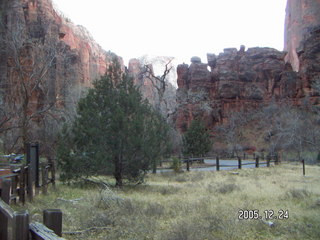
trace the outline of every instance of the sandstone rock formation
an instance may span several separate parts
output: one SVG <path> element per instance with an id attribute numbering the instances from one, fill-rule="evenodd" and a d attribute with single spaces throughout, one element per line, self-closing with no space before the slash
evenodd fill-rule
<path id="1" fill-rule="evenodd" d="M 234 48 L 226 49 L 220 55 L 208 54 L 208 64 L 200 63 L 198 58 L 192 57 L 190 66 L 183 64 L 177 67 L 178 79 L 177 101 L 178 105 L 175 118 L 177 128 L 182 132 L 186 130 L 192 119 L 200 118 L 206 123 L 207 127 L 212 129 L 216 125 L 228 121 L 228 116 L 232 111 L 246 110 L 257 107 L 272 100 L 278 101 L 285 100 L 295 105 L 301 105 L 303 101 L 313 105 L 319 104 L 319 97 L 320 87 L 316 89 L 315 84 L 320 85 L 320 0 L 288 0 L 286 12 L 285 33 L 285 52 L 269 48 L 249 48 L 246 52 L 244 45 L 238 50 Z"/>
<path id="2" fill-rule="evenodd" d="M 177 69 L 178 79 L 177 101 L 178 105 L 175 118 L 177 128 L 182 132 L 186 130 L 192 119 L 197 118 L 201 118 L 206 124 L 211 129 L 218 124 L 226 122 L 230 113 L 234 111 L 247 110 L 258 107 L 273 100 L 277 101 L 284 100 L 288 101 L 295 105 L 301 105 L 303 100 L 307 98 L 310 104 L 318 104 L 319 98 L 318 93 L 313 87 L 313 82 L 320 80 L 320 31 L 316 30 L 309 33 L 310 37 L 305 41 L 303 47 L 304 51 L 300 55 L 299 59 L 300 65 L 300 72 L 293 71 L 291 65 L 285 63 L 284 59 L 286 53 L 270 48 L 249 48 L 246 52 L 242 46 L 239 51 L 236 49 L 226 49 L 218 56 L 212 54 L 208 54 L 208 64 L 201 63 L 193 61 L 190 66 L 185 64 L 179 65 Z"/>
<path id="3" fill-rule="evenodd" d="M 286 9 L 285 30 L 285 35 L 284 50 L 288 52 L 285 60 L 291 63 L 294 71 L 299 71 L 299 67 L 300 65 L 298 56 L 304 48 L 303 43 L 305 40 L 309 38 L 311 32 L 320 25 L 320 0 L 288 0 Z"/>
<path id="4" fill-rule="evenodd" d="M 48 132 L 48 128 L 51 133 L 45 138 L 51 138 L 57 128 L 53 126 L 44 125 L 43 120 L 50 116 L 59 122 L 65 121 L 68 116 L 73 116 L 76 104 L 81 96 L 84 89 L 91 86 L 93 80 L 106 73 L 113 58 L 117 58 L 123 66 L 122 59 L 111 52 L 104 51 L 92 38 L 85 28 L 77 26 L 62 16 L 54 9 L 50 0 L 1 0 L 0 25 L 1 37 L 0 41 L 1 49 L 0 65 L 1 99 L 1 119 L 2 129 L 21 125 L 27 125 L 29 139 L 33 141 L 41 141 Z M 2 139 L 7 150 L 22 138 L 21 128 L 16 128 L 6 132 Z M 18 87 L 22 85 L 26 87 L 26 94 Z M 27 115 L 23 124 L 21 118 L 23 114 Z M 46 111 L 50 106 L 50 114 Z M 35 112 L 40 113 L 35 116 Z"/>
<path id="5" fill-rule="evenodd" d="M 177 97 L 178 107 L 176 117 L 177 126 L 182 132 L 185 131 L 191 120 L 198 117 L 202 118 L 208 127 L 214 127 L 216 124 L 225 122 L 229 113 L 233 111 L 255 107 L 260 103 L 268 101 L 273 97 L 279 97 L 283 95 L 295 94 L 295 89 L 290 90 L 281 88 L 282 85 L 292 81 L 295 84 L 298 80 L 296 74 L 288 75 L 283 75 L 282 72 L 285 68 L 285 64 L 283 60 L 284 54 L 274 49 L 268 48 L 251 48 L 244 52 L 243 46 L 239 51 L 234 48 L 230 49 L 226 49 L 218 57 L 213 54 L 208 54 L 208 64 L 201 63 L 193 61 L 190 66 L 185 64 L 178 66 L 178 84 Z"/>

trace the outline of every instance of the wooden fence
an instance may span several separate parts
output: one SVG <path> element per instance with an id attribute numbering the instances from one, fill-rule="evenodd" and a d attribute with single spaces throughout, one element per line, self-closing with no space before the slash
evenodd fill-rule
<path id="1" fill-rule="evenodd" d="M 197 163 L 204 164 L 206 159 L 207 160 L 215 160 L 215 164 L 209 165 L 214 167 L 215 166 L 217 171 L 219 171 L 221 167 L 228 168 L 235 168 L 242 169 L 242 166 L 251 165 L 256 166 L 254 167 L 259 168 L 259 166 L 264 165 L 268 167 L 270 167 L 270 163 L 274 163 L 275 165 L 279 164 L 280 161 L 279 161 L 278 157 L 267 157 L 266 160 L 263 156 L 261 160 L 259 156 L 253 155 L 251 159 L 248 155 L 244 154 L 244 160 L 240 157 L 238 157 L 234 159 L 228 159 L 222 160 L 217 156 L 216 158 L 212 157 L 190 157 L 180 158 L 181 163 L 186 164 L 186 167 L 187 171 L 190 171 L 190 167 L 193 163 Z M 222 163 L 226 160 L 233 160 L 237 162 L 237 164 L 236 165 L 232 165 L 228 164 L 228 165 Z M 248 161 L 253 161 L 251 162 L 247 162 Z M 245 160 L 246 162 L 242 162 Z M 162 162 L 166 162 L 168 161 L 164 161 Z"/>
<path id="2" fill-rule="evenodd" d="M 27 165 L 17 164 L 0 164 L 0 168 L 4 169 L 5 175 L 0 175 L 0 240 L 52 240 L 61 239 L 62 227 L 62 214 L 60 210 L 45 210 L 43 214 L 44 221 L 44 225 L 40 223 L 29 223 L 29 213 L 26 211 L 15 211 L 10 207 L 10 203 L 15 203 L 19 202 L 24 204 L 27 199 L 31 201 L 34 195 L 41 192 L 46 194 L 48 185 L 51 183 L 55 186 L 55 169 L 54 162 L 40 163 L 39 160 L 39 144 L 29 144 L 27 150 Z"/>
<path id="3" fill-rule="evenodd" d="M 43 210 L 43 218 L 44 224 L 36 222 L 32 223 L 29 222 L 29 215 L 28 211 L 15 211 L 4 201 L 0 198 L 0 240 L 62 240 L 62 211 L 54 209 Z M 9 180 L 5 180 L 4 182 L 11 181 Z"/>
<path id="4" fill-rule="evenodd" d="M 225 168 L 235 168 L 242 169 L 242 166 L 253 165 L 256 167 L 254 168 L 258 168 L 262 165 L 265 165 L 266 167 L 270 167 L 270 164 L 273 163 L 277 166 L 280 162 L 279 158 L 277 156 L 269 157 L 271 156 L 265 157 L 267 158 L 262 157 L 262 161 L 259 156 L 253 155 L 253 158 L 249 158 L 248 156 L 244 155 L 245 160 L 244 160 L 240 157 L 235 158 L 237 159 L 225 159 L 228 160 L 233 160 L 237 161 L 237 165 L 223 164 L 224 163 L 222 162 L 226 160 L 222 160 L 217 156 L 215 159 L 215 164 L 209 166 L 211 166 L 216 167 L 216 171 L 220 171 L 220 168 L 224 167 Z M 190 171 L 190 166 L 195 162 L 204 164 L 206 159 L 207 160 L 214 160 L 214 158 L 210 157 L 193 157 L 189 158 L 186 158 L 180 159 L 181 163 L 185 163 L 187 171 Z M 305 160 L 303 159 L 301 160 L 302 166 L 302 170 L 304 177 L 306 173 L 305 170 Z M 242 162 L 245 161 L 249 161 L 251 160 L 253 162 Z M 165 161 L 163 162 L 167 162 L 169 161 Z"/>
<path id="5" fill-rule="evenodd" d="M 42 163 L 40 168 L 36 171 L 32 171 L 31 165 L 9 165 L 1 164 L 0 167 L 6 167 L 11 169 L 11 174 L 1 175 L 0 178 L 0 196 L 4 199 L 8 199 L 9 201 L 25 203 L 26 199 L 32 200 L 33 196 L 39 193 L 40 189 L 46 194 L 48 185 L 51 183 L 55 186 L 55 167 L 53 162 L 49 163 Z M 10 179 L 10 185 L 4 184 L 6 179 Z M 35 176 L 35 172 L 42 173 Z"/>
<path id="6" fill-rule="evenodd" d="M 242 166 L 250 165 L 254 165 L 256 169 L 260 167 L 258 166 L 265 165 L 268 167 L 270 167 L 270 163 L 274 162 L 277 166 L 279 163 L 278 157 L 273 160 L 270 159 L 272 158 L 268 158 L 264 161 L 261 161 L 259 157 L 255 157 L 255 159 L 251 159 L 255 162 L 251 162 L 243 163 L 243 161 L 240 156 L 236 159 L 237 163 L 237 165 L 224 165 L 220 163 L 220 158 L 218 157 L 216 157 L 216 162 L 215 167 L 216 165 L 216 170 L 219 171 L 221 167 L 228 167 L 232 168 L 237 167 L 238 169 L 242 169 Z"/>

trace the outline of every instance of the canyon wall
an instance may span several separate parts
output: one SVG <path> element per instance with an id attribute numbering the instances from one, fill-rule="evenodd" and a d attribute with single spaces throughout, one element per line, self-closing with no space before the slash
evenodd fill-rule
<path id="1" fill-rule="evenodd" d="M 175 88 L 169 84 L 163 98 L 168 99 L 168 104 L 160 103 L 157 92 L 146 76 L 141 76 L 140 71 L 143 66 L 139 61 L 131 60 L 128 70 L 124 65 L 122 58 L 111 52 L 103 50 L 94 40 L 85 28 L 74 24 L 54 7 L 51 0 L 1 0 L 0 5 L 0 85 L 0 132 L 5 151 L 23 151 L 23 142 L 34 141 L 42 143 L 42 150 L 49 152 L 58 131 L 62 123 L 70 123 L 75 115 L 78 101 L 85 93 L 88 88 L 92 86 L 92 82 L 107 72 L 114 59 L 118 60 L 123 71 L 128 71 L 133 77 L 136 84 L 142 92 L 144 98 L 148 99 L 153 106 L 160 106 L 164 114 L 171 115 L 175 106 Z M 107 33 L 111 35 L 116 33 Z"/>
<path id="2" fill-rule="evenodd" d="M 192 119 L 201 118 L 211 130 L 217 125 L 228 121 L 228 117 L 233 111 L 247 110 L 258 107 L 271 101 L 280 101 L 284 100 L 295 105 L 301 105 L 304 100 L 313 105 L 318 105 L 319 99 L 319 89 L 315 85 L 320 85 L 320 0 L 287 0 L 284 38 L 284 52 L 269 48 L 250 48 L 246 51 L 244 45 L 238 49 L 226 49 L 220 55 L 208 54 L 208 64 L 201 63 L 200 58 L 194 57 L 190 66 L 185 64 L 177 66 L 178 82 L 177 99 L 178 105 L 175 115 L 176 126 L 180 132 L 185 132 Z"/>
<path id="3" fill-rule="evenodd" d="M 4 143 L 6 150 L 18 150 L 14 146 L 21 146 L 25 140 L 41 142 L 48 145 L 55 135 L 59 125 L 63 122 L 67 122 L 74 116 L 77 103 L 85 90 L 92 85 L 92 81 L 105 74 L 114 57 L 118 60 L 124 70 L 122 59 L 113 53 L 103 50 L 92 38 L 86 29 L 81 26 L 77 26 L 57 12 L 52 5 L 51 0 L 2 0 L 0 13 L 1 21 L 0 27 L 1 35 L 0 44 L 1 48 L 0 67 L 1 98 L 0 105 L 1 111 L 0 122 L 2 135 L 1 139 Z"/>
<path id="4" fill-rule="evenodd" d="M 190 66 L 185 64 L 179 65 L 177 69 L 178 79 L 177 101 L 178 105 L 175 115 L 176 126 L 180 132 L 186 131 L 192 119 L 201 118 L 209 129 L 228 121 L 228 117 L 232 112 L 256 108 L 271 101 L 285 101 L 298 106 L 307 101 L 311 105 L 319 105 L 319 89 L 316 85 L 320 86 L 320 1 L 299 0 L 301 1 L 288 0 L 287 7 L 285 29 L 285 51 L 280 51 L 270 48 L 250 48 L 246 51 L 244 45 L 238 50 L 234 48 L 226 49 L 217 56 L 213 54 L 208 54 L 208 64 L 202 63 L 198 57 L 192 57 Z"/>
<path id="5" fill-rule="evenodd" d="M 286 62 L 290 62 L 294 71 L 299 71 L 300 65 L 299 55 L 304 49 L 303 43 L 310 37 L 310 32 L 312 32 L 316 29 L 320 27 L 320 0 L 287 0 L 286 13 L 285 24 L 284 39 L 284 49 L 287 53 L 285 60 Z"/>

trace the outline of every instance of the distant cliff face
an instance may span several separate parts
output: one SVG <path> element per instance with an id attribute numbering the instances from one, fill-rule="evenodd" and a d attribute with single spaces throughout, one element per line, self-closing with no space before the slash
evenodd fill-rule
<path id="1" fill-rule="evenodd" d="M 206 124 L 210 128 L 227 121 L 228 115 L 232 112 L 256 107 L 261 103 L 269 101 L 273 98 L 292 97 L 297 95 L 297 90 L 296 86 L 300 84 L 297 74 L 291 70 L 291 66 L 286 66 L 283 60 L 285 54 L 272 48 L 251 48 L 245 51 L 243 46 L 239 51 L 236 49 L 226 49 L 218 57 L 212 54 L 208 54 L 208 64 L 204 64 L 194 58 L 190 66 L 185 64 L 178 66 L 178 84 L 177 97 L 178 107 L 176 117 L 176 125 L 182 132 L 186 130 L 192 119 L 200 117 Z"/>
<path id="2" fill-rule="evenodd" d="M 284 51 L 287 51 L 288 53 L 285 60 L 291 63 L 294 71 L 299 71 L 300 65 L 299 57 L 298 56 L 304 48 L 304 41 L 310 37 L 310 33 L 316 28 L 320 27 L 320 0 L 288 0 L 286 9 L 285 30 L 284 35 L 285 39 L 284 46 Z"/>
<path id="3" fill-rule="evenodd" d="M 178 105 L 175 116 L 176 127 L 182 132 L 186 130 L 193 118 L 201 118 L 209 129 L 217 125 L 228 121 L 228 115 L 234 111 L 245 110 L 258 107 L 273 100 L 277 101 L 284 100 L 288 101 L 295 105 L 301 105 L 304 99 L 313 105 L 319 104 L 319 89 L 314 89 L 314 83 L 320 83 L 320 0 L 288 0 L 286 12 L 285 33 L 285 52 L 269 48 L 249 48 L 246 52 L 243 46 L 239 49 L 226 49 L 218 56 L 208 53 L 208 64 L 201 63 L 199 58 L 193 56 L 191 65 L 179 65 L 177 69 L 178 79 L 177 101 Z"/>
<path id="4" fill-rule="evenodd" d="M 33 141 L 42 141 L 47 130 L 43 120 L 49 118 L 48 113 L 50 108 L 50 116 L 58 122 L 74 115 L 76 105 L 84 89 L 91 86 L 93 80 L 105 74 L 113 58 L 117 58 L 123 66 L 122 59 L 113 53 L 104 51 L 92 38 L 88 32 L 83 27 L 75 25 L 57 13 L 50 0 L 5 0 L 0 3 L 1 7 L 0 15 L 1 19 L 0 29 L 1 33 L 0 46 L 1 55 L 0 59 L 1 109 L 6 113 L 1 115 L 1 123 L 5 122 L 2 129 L 21 124 L 28 126 L 28 138 Z M 19 139 L 21 129 L 13 129 L 6 133 L 3 139 L 8 150 Z M 54 133 L 55 127 L 50 125 L 50 131 Z M 27 119 L 20 119 L 23 114 L 27 115 Z M 25 89 L 20 88 L 21 84 Z M 24 95 L 28 95 L 27 99 Z"/>

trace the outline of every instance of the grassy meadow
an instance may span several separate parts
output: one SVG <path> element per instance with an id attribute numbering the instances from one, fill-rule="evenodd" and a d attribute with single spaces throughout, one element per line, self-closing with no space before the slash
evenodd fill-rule
<path id="1" fill-rule="evenodd" d="M 32 220 L 42 222 L 42 210 L 48 208 L 57 208 L 63 210 L 63 232 L 70 232 L 83 231 L 74 235 L 64 234 L 65 239 L 131 239 L 181 240 L 240 239 L 300 239 L 320 239 L 320 166 L 306 166 L 306 176 L 302 176 L 301 165 L 283 164 L 267 168 L 235 170 L 215 172 L 207 172 L 161 173 L 148 175 L 145 184 L 134 186 L 126 186 L 121 189 L 109 188 L 103 188 L 91 185 L 80 186 L 79 184 L 69 185 L 57 184 L 56 191 L 50 186 L 48 195 L 38 195 L 33 202 L 20 207 L 29 210 Z M 238 220 L 239 209 L 248 210 L 259 210 L 262 220 Z M 279 209 L 288 210 L 289 218 L 281 220 L 265 220 L 264 210 L 273 210 L 276 216 Z M 112 179 L 105 179 L 112 184 Z"/>

